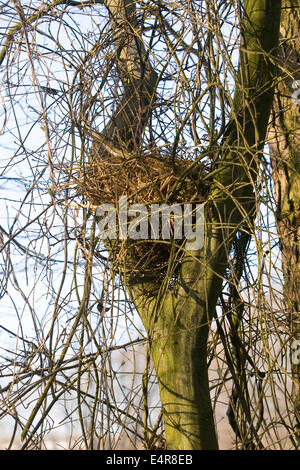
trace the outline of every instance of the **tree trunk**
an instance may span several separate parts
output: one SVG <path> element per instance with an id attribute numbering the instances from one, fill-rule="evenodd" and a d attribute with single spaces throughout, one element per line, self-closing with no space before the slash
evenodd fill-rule
<path id="1" fill-rule="evenodd" d="M 296 419 L 295 434 L 300 444 L 300 366 L 295 357 L 295 348 L 299 350 L 300 342 L 299 316 L 300 310 L 300 129 L 299 103 L 300 93 L 300 37 L 299 33 L 300 10 L 300 0 L 284 0 L 283 5 L 280 30 L 280 50 L 281 78 L 276 88 L 269 131 L 269 146 L 272 159 L 274 188 L 277 207 L 277 228 L 280 241 L 284 282 L 284 299 L 286 307 L 286 313 L 290 331 L 291 351 L 291 363 L 293 379 L 293 397 Z M 295 81 L 299 79 L 299 84 Z"/>
<path id="2" fill-rule="evenodd" d="M 206 316 L 206 309 L 203 309 L 200 302 L 201 298 L 196 288 L 190 295 L 180 289 L 176 292 L 157 293 L 155 297 L 150 297 L 154 290 L 151 283 L 151 294 L 141 291 L 141 285 L 130 290 L 147 331 L 151 349 L 151 355 L 158 379 L 163 410 L 166 440 L 168 449 L 182 449 L 186 450 L 207 449 L 217 449 L 217 442 L 209 390 L 207 362 L 207 340 L 209 320 Z"/>

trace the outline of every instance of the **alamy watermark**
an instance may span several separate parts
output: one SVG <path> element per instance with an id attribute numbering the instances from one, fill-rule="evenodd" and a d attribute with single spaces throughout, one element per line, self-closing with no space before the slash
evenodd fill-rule
<path id="1" fill-rule="evenodd" d="M 297 105 L 300 104 L 300 80 L 294 80 L 292 84 L 292 88 L 294 91 L 292 94 L 292 102 Z"/>
<path id="2" fill-rule="evenodd" d="M 150 204 L 149 206 L 142 204 L 128 204 L 128 200 L 126 196 L 121 196 L 118 201 L 117 207 L 111 204 L 104 203 L 98 206 L 96 212 L 98 226 L 101 238 L 115 240 L 168 240 L 172 239 L 177 240 L 186 240 L 185 248 L 188 250 L 198 250 L 203 247 L 204 239 L 204 204 L 168 204 L 164 203 L 160 204 Z"/>

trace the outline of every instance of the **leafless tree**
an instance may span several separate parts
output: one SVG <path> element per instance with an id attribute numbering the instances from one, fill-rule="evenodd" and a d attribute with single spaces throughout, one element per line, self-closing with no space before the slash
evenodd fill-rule
<path id="1" fill-rule="evenodd" d="M 15 0 L 1 4 L 1 167 L 2 208 L 0 225 L 1 263 L 1 417 L 11 430 L 8 448 L 43 449 L 61 426 L 68 435 L 70 448 L 99 449 L 137 448 L 152 449 L 217 449 L 225 429 L 231 432 L 229 448 L 250 449 L 298 448 L 297 416 L 299 391 L 298 333 L 298 147 L 297 110 L 293 87 L 299 78 L 298 41 L 299 1 L 262 0 L 150 1 L 115 0 L 67 1 Z M 203 205 L 203 247 L 189 250 L 184 237 L 167 240 L 107 240 L 99 235 L 97 209 L 102 203 L 116 205 L 124 194 L 132 205 L 177 204 Z"/>

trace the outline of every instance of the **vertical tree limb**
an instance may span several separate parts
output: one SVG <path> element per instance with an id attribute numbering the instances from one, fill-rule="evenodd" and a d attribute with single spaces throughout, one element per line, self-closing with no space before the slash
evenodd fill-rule
<path id="1" fill-rule="evenodd" d="M 269 130 L 269 147 L 272 159 L 273 177 L 277 210 L 277 228 L 280 241 L 284 282 L 284 300 L 286 308 L 286 315 L 290 333 L 291 355 L 291 362 L 293 381 L 293 396 L 296 421 L 295 435 L 300 445 L 300 366 L 295 359 L 294 355 L 295 349 L 299 348 L 300 342 L 300 328 L 299 324 L 300 318 L 300 123 L 299 106 L 293 97 L 296 91 L 293 85 L 300 77 L 300 38 L 299 34 L 300 8 L 299 0 L 284 0 L 280 30 L 280 54 L 281 78 L 277 87 L 273 103 L 272 113 Z"/>

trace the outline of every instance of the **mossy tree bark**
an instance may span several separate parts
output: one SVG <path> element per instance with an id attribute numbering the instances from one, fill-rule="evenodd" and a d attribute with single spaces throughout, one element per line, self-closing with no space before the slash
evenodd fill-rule
<path id="1" fill-rule="evenodd" d="M 170 288 L 168 280 L 160 284 L 154 279 L 146 281 L 142 279 L 130 283 L 130 275 L 123 274 L 123 281 L 133 300 L 148 333 L 152 359 L 157 373 L 163 410 L 167 449 L 218 449 L 209 390 L 207 363 L 207 340 L 210 324 L 222 286 L 222 282 L 232 241 L 237 230 L 254 210 L 255 198 L 253 191 L 261 152 L 264 143 L 271 105 L 273 100 L 274 58 L 277 49 L 281 0 L 245 0 L 243 19 L 241 25 L 241 44 L 240 61 L 231 116 L 223 143 L 219 150 L 219 172 L 213 183 L 205 209 L 204 247 L 197 251 L 186 251 L 175 287 Z M 119 151 L 139 152 L 143 132 L 155 100 L 155 88 L 157 77 L 141 40 L 135 9 L 135 3 L 130 0 L 107 0 L 118 58 L 118 67 L 124 90 L 122 102 L 101 136 L 105 150 L 112 153 Z"/>
<path id="2" fill-rule="evenodd" d="M 295 436 L 300 444 L 300 366 L 297 362 L 296 352 L 294 348 L 299 349 L 300 339 L 299 317 L 300 313 L 300 117 L 299 113 L 300 83 L 300 33 L 299 29 L 300 15 L 300 0 L 283 0 L 280 30 L 280 59 L 281 71 L 280 80 L 275 93 L 268 137 L 270 138 L 269 146 L 272 159 L 274 184 L 277 207 L 277 226 L 280 243 L 284 281 L 284 297 L 287 319 L 291 336 L 291 361 L 293 380 L 293 391 L 296 421 Z"/>

